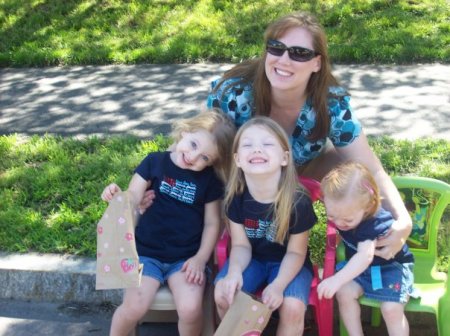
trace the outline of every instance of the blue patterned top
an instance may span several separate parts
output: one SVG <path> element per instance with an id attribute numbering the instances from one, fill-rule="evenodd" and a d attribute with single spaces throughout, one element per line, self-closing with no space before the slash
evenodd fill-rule
<path id="1" fill-rule="evenodd" d="M 207 106 L 210 108 L 215 107 L 219 108 L 226 113 L 234 120 L 237 127 L 241 126 L 244 122 L 250 119 L 255 113 L 255 108 L 253 94 L 253 85 L 250 83 L 239 83 L 240 78 L 232 78 L 228 79 L 214 92 L 212 91 L 221 79 L 214 80 L 211 84 L 211 90 L 207 99 Z M 350 97 L 342 87 L 333 86 L 329 88 L 329 94 L 328 102 L 330 119 L 330 128 L 328 137 L 336 147 L 342 147 L 353 142 L 361 134 L 361 125 L 355 116 L 349 103 Z M 295 129 L 290 138 L 294 159 L 296 165 L 303 165 L 320 154 L 326 142 L 326 137 L 315 141 L 307 140 L 312 131 L 316 123 L 316 114 L 312 106 L 312 101 L 308 98 L 300 112 Z"/>

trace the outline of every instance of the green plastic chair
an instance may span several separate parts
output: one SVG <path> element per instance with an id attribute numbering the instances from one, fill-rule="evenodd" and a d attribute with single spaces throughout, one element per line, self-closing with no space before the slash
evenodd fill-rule
<path id="1" fill-rule="evenodd" d="M 450 287 L 449 283 L 450 271 L 446 274 L 436 271 L 438 230 L 443 214 L 450 201 L 450 184 L 431 178 L 407 176 L 393 177 L 394 182 L 400 193 L 411 216 L 413 223 L 412 232 L 408 240 L 408 244 L 415 258 L 414 279 L 414 286 L 419 289 L 421 296 L 416 299 L 411 297 L 404 311 L 432 313 L 436 316 L 438 336 L 450 336 Z M 379 326 L 381 322 L 380 302 L 362 296 L 359 300 L 361 305 L 372 307 L 371 326 Z M 342 242 L 337 250 L 338 261 L 345 260 L 345 249 Z M 340 319 L 340 336 L 348 335 L 343 322 Z"/>

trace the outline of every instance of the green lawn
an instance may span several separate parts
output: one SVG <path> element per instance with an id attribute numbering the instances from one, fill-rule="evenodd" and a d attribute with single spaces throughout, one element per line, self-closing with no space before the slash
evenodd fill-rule
<path id="1" fill-rule="evenodd" d="M 92 137 L 82 140 L 50 136 L 25 138 L 14 135 L 0 137 L 0 207 L 0 245 L 3 251 L 18 252 L 66 253 L 94 257 L 96 249 L 96 225 L 106 207 L 106 203 L 101 201 L 100 193 L 108 183 L 115 181 L 123 188 L 127 186 L 133 170 L 148 152 L 166 149 L 170 141 L 167 137 L 159 136 L 152 140 L 145 141 L 132 137 L 110 137 L 103 139 Z M 391 175 L 412 174 L 437 178 L 450 183 L 450 142 L 443 140 L 418 140 L 414 142 L 383 137 L 369 139 L 372 146 Z M 317 226 L 310 241 L 313 259 L 320 260 L 324 245 L 324 226 L 325 218 L 323 210 L 318 207 L 322 224 Z M 439 243 L 440 264 L 442 269 L 447 269 L 450 246 L 448 240 L 442 239 Z M 448 211 L 441 229 L 443 237 L 450 237 L 450 211 Z"/>
<path id="2" fill-rule="evenodd" d="M 128 0 L 63 0 L 0 0 L 0 66 L 34 66 L 100 64 L 173 63 L 218 62 L 237 62 L 259 54 L 262 48 L 262 34 L 268 23 L 281 15 L 297 10 L 305 10 L 315 13 L 327 31 L 331 56 L 334 63 L 381 63 L 450 62 L 450 6 L 448 0 L 261 0 L 257 1 L 193 0 Z"/>

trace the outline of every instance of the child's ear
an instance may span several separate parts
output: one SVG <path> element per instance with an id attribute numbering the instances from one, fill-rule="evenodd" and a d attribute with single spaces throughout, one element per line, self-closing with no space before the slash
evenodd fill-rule
<path id="1" fill-rule="evenodd" d="M 281 166 L 287 166 L 287 165 L 289 161 L 289 151 L 285 151 L 283 155 L 283 160 L 282 158 Z"/>
<path id="2" fill-rule="evenodd" d="M 240 163 L 237 153 L 234 153 L 233 155 L 234 161 L 237 167 L 240 167 Z"/>

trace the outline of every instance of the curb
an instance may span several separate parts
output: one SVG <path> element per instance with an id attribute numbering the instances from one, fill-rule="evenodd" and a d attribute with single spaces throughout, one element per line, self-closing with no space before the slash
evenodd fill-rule
<path id="1" fill-rule="evenodd" d="M 54 302 L 81 302 L 91 304 L 100 304 L 106 302 L 119 305 L 122 301 L 122 290 L 95 290 L 95 275 L 96 259 L 65 255 L 32 253 L 22 254 L 0 252 L 0 294 L 1 299 L 15 299 Z"/>

